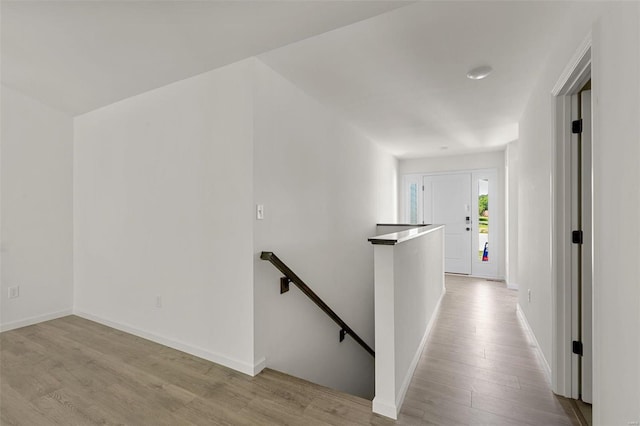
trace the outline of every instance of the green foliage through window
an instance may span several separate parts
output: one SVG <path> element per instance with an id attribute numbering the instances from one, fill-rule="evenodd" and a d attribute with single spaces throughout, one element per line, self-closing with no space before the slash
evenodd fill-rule
<path id="1" fill-rule="evenodd" d="M 480 217 L 484 216 L 486 210 L 487 212 L 489 207 L 488 204 L 488 194 L 482 194 L 484 195 L 479 195 L 478 200 L 478 213 Z"/>

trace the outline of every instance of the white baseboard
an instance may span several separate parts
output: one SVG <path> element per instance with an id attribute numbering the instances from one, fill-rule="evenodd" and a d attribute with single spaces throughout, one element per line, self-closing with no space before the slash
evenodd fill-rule
<path id="1" fill-rule="evenodd" d="M 373 412 L 396 420 L 401 408 L 411 381 L 427 340 L 432 329 L 446 291 L 444 286 L 443 290 L 439 299 L 435 307 L 432 315 L 427 325 L 423 336 L 411 362 L 395 400 L 393 404 L 379 400 L 379 398 L 374 398 L 372 404 Z"/>
<path id="2" fill-rule="evenodd" d="M 514 282 L 507 281 L 507 288 L 513 290 L 518 290 L 519 287 L 517 283 L 512 283 Z"/>
<path id="3" fill-rule="evenodd" d="M 380 398 L 374 397 L 372 404 L 372 410 L 373 412 L 392 419 L 397 420 L 398 411 L 397 406 L 380 401 Z"/>
<path id="4" fill-rule="evenodd" d="M 19 320 L 3 324 L 0 324 L 0 332 L 4 332 L 28 326 L 47 321 L 59 318 L 70 315 L 73 313 L 71 309 L 40 315 Z"/>
<path id="5" fill-rule="evenodd" d="M 551 379 L 552 375 L 550 366 L 543 353 L 540 346 L 538 341 L 526 317 L 526 316 L 519 303 L 518 303 L 516 307 L 518 317 L 525 328 L 531 339 L 535 345 L 538 358 L 542 361 L 543 366 L 548 382 L 551 383 Z"/>
<path id="6" fill-rule="evenodd" d="M 258 374 L 266 365 L 266 360 L 263 358 L 254 365 L 241 361 L 182 342 L 168 338 L 121 323 L 113 321 L 81 311 L 74 310 L 73 314 L 78 316 L 119 330 L 172 348 L 207 360 L 224 366 L 251 376 Z"/>
<path id="7" fill-rule="evenodd" d="M 266 358 L 263 357 L 254 365 L 253 372 L 252 376 L 255 376 L 259 374 L 265 368 L 266 368 L 267 363 Z"/>

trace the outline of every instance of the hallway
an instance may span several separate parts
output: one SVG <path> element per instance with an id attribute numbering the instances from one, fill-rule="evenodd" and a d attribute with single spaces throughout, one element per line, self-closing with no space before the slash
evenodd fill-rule
<path id="1" fill-rule="evenodd" d="M 447 292 L 409 388 L 399 419 L 401 423 L 416 424 L 425 423 L 448 424 L 501 424 L 564 425 L 579 424 L 568 400 L 557 397 L 552 393 L 543 368 L 532 343 L 516 312 L 517 293 L 506 288 L 504 283 L 472 278 L 448 275 L 446 279 Z"/>

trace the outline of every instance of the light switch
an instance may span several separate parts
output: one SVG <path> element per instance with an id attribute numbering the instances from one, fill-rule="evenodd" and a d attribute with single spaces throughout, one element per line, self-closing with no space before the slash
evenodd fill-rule
<path id="1" fill-rule="evenodd" d="M 259 203 L 256 207 L 256 216 L 257 220 L 263 220 L 264 218 L 264 205 L 260 204 Z"/>

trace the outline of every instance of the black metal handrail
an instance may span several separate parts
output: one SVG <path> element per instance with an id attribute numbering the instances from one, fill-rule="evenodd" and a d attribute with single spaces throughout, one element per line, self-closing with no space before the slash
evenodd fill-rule
<path id="1" fill-rule="evenodd" d="M 339 337 L 341 343 L 344 339 L 345 335 L 349 335 L 371 355 L 375 358 L 375 353 L 373 349 L 358 336 L 331 308 L 314 292 L 305 284 L 303 280 L 299 277 L 272 252 L 262 252 L 260 258 L 270 262 L 281 272 L 286 275 L 280 279 L 280 293 L 286 293 L 289 289 L 289 283 L 292 282 L 324 312 L 335 322 L 341 327 Z"/>

